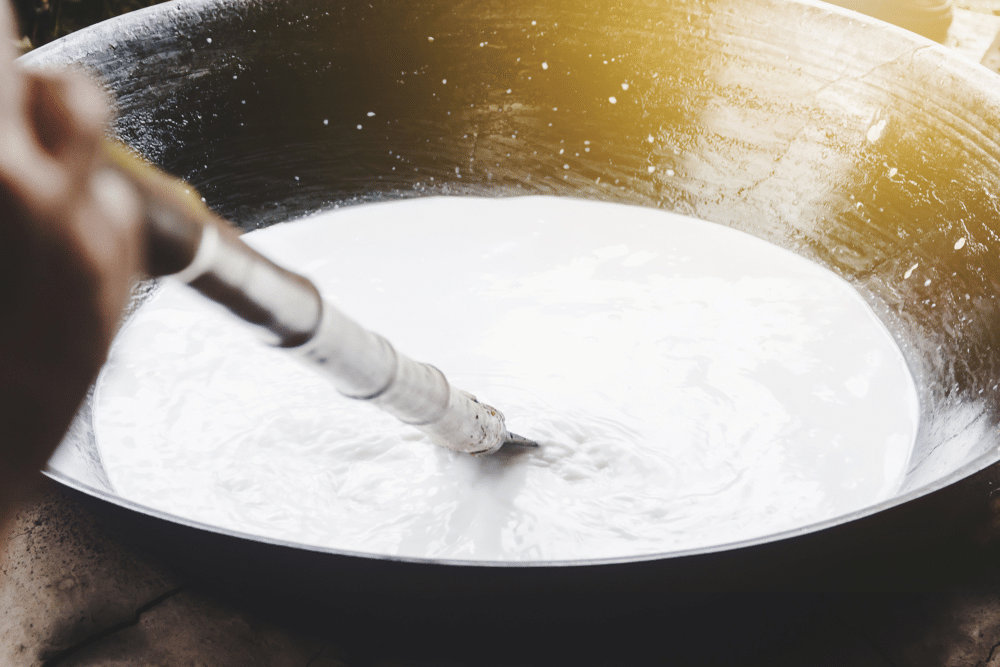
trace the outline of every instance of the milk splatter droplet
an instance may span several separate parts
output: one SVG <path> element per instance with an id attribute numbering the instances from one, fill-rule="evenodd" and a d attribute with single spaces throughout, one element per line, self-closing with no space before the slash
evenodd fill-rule
<path id="1" fill-rule="evenodd" d="M 877 142 L 882 136 L 886 127 L 887 122 L 886 119 L 881 119 L 869 128 L 866 137 L 869 142 Z"/>

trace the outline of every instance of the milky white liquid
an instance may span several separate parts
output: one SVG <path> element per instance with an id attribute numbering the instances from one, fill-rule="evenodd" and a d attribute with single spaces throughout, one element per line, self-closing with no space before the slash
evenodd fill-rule
<path id="1" fill-rule="evenodd" d="M 248 234 L 244 239 L 275 260 L 312 278 L 331 302 L 414 358 L 438 365 L 453 383 L 504 411 L 511 430 L 541 442 L 539 450 L 504 449 L 499 455 L 477 458 L 435 447 L 420 433 L 371 407 L 339 396 L 328 381 L 279 350 L 265 347 L 227 313 L 180 285 L 168 284 L 136 314 L 116 343 L 96 393 L 95 424 L 107 472 L 121 496 L 169 513 L 251 534 L 359 552 L 470 560 L 566 560 L 662 553 L 723 544 L 794 529 L 865 507 L 894 494 L 916 435 L 917 393 L 899 351 L 862 299 L 841 279 L 791 253 L 722 227 L 659 211 L 558 198 L 509 199 L 436 198 L 356 207 Z"/>

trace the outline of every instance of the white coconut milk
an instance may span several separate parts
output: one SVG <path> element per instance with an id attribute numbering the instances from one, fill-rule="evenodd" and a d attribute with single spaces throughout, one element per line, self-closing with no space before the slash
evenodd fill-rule
<path id="1" fill-rule="evenodd" d="M 418 432 L 371 407 L 339 396 L 326 380 L 277 350 L 263 346 L 241 324 L 182 285 L 168 284 L 137 313 L 118 339 L 97 390 L 95 424 L 105 464 L 114 486 L 125 498 L 184 517 L 256 535 L 359 552 L 468 560 L 565 560 L 663 553 L 729 543 L 801 527 L 871 505 L 893 494 L 909 457 L 917 422 L 916 392 L 899 350 L 861 298 L 843 280 L 798 256 L 739 232 L 660 211 L 559 198 L 533 197 L 508 199 L 437 198 L 356 207 L 250 233 L 243 238 L 276 261 L 311 277 L 338 307 L 415 359 L 435 363 L 452 382 L 505 412 L 511 430 L 541 442 L 540 450 L 505 449 L 497 456 L 476 458 L 434 447 Z"/>

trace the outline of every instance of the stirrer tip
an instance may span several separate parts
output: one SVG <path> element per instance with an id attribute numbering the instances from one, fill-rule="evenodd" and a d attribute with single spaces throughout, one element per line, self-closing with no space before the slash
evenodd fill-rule
<path id="1" fill-rule="evenodd" d="M 537 442 L 516 434 L 508 432 L 505 441 L 504 439 L 503 445 L 513 445 L 525 447 L 540 447 Z"/>

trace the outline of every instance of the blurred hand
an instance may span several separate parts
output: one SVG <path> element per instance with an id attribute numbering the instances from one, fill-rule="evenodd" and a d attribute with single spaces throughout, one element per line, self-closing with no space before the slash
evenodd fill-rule
<path id="1" fill-rule="evenodd" d="M 104 360 L 134 275 L 139 271 L 139 203 L 133 190 L 118 177 L 98 169 L 96 156 L 109 116 L 107 101 L 97 87 L 82 75 L 61 73 L 28 73 L 13 63 L 11 15 L 5 0 L 0 0 L 0 261 L 0 527 L 14 502 L 26 492 L 64 433 Z"/>

